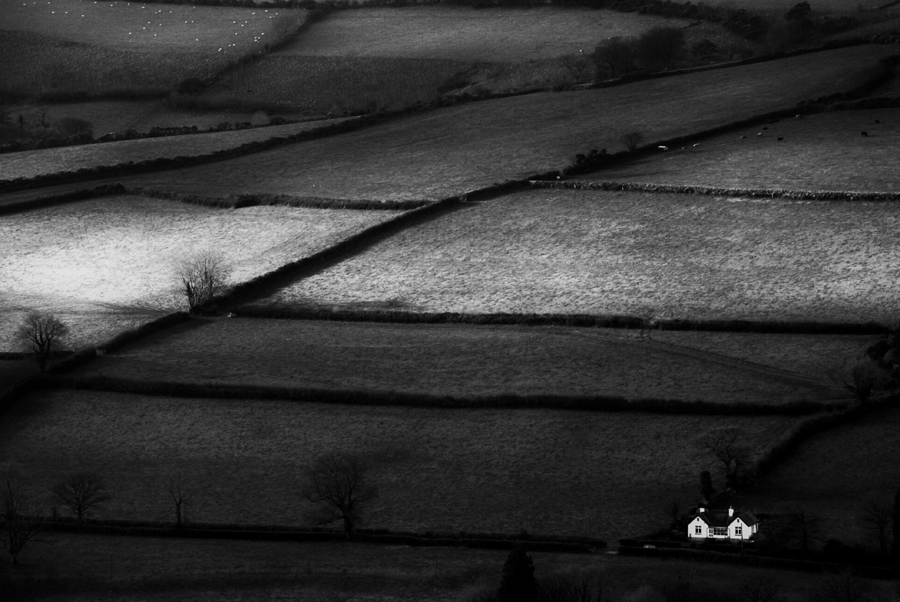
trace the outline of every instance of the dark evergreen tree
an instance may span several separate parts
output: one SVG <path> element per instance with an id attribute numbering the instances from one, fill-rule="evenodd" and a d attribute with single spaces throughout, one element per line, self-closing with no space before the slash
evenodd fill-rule
<path id="1" fill-rule="evenodd" d="M 715 491 L 712 483 L 712 479 L 710 471 L 705 470 L 700 473 L 700 484 L 701 494 L 705 502 L 708 503 L 711 501 Z"/>
<path id="2" fill-rule="evenodd" d="M 509 553 L 504 565 L 502 580 L 497 595 L 498 602 L 536 602 L 538 595 L 538 586 L 534 574 L 534 568 L 532 558 L 526 554 L 524 548 L 518 546 Z"/>

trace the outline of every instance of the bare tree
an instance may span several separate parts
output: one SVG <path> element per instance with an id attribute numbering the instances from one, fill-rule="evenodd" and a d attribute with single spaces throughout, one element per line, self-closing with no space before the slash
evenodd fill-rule
<path id="1" fill-rule="evenodd" d="M 13 564 L 17 564 L 19 555 L 29 542 L 35 539 L 42 527 L 42 522 L 35 511 L 26 509 L 26 504 L 20 483 L 13 475 L 4 474 L 0 483 L 0 523 L 0 543 L 9 555 Z"/>
<path id="2" fill-rule="evenodd" d="M 875 370 L 871 364 L 867 361 L 862 361 L 853 366 L 850 372 L 850 381 L 844 380 L 844 385 L 854 396 L 861 404 L 867 403 L 870 399 L 876 384 L 876 377 Z"/>
<path id="3" fill-rule="evenodd" d="M 815 594 L 815 600 L 823 602 L 867 602 L 871 600 L 870 593 L 871 587 L 869 583 L 855 572 L 849 569 L 834 573 L 825 573 L 820 577 L 819 586 Z"/>
<path id="4" fill-rule="evenodd" d="M 862 520 L 866 529 L 871 533 L 878 544 L 880 554 L 887 554 L 890 548 L 890 538 L 892 519 L 892 510 L 891 505 L 874 500 L 869 500 L 864 506 L 862 514 Z"/>
<path id="5" fill-rule="evenodd" d="M 626 73 L 632 68 L 636 52 L 634 40 L 617 36 L 605 40 L 596 46 L 592 56 L 598 72 L 598 80 L 601 76 L 600 72 L 604 72 L 613 79 Z"/>
<path id="6" fill-rule="evenodd" d="M 641 132 L 633 131 L 622 135 L 621 141 L 629 152 L 635 152 L 640 146 L 640 145 L 644 140 L 644 136 Z"/>
<path id="7" fill-rule="evenodd" d="M 202 251 L 191 255 L 180 262 L 177 267 L 177 275 L 181 282 L 181 290 L 187 301 L 191 311 L 206 303 L 226 289 L 230 273 L 230 269 L 222 255 L 211 251 Z"/>
<path id="8" fill-rule="evenodd" d="M 758 576 L 744 580 L 739 587 L 739 600 L 742 602 L 777 602 L 782 599 L 781 590 L 781 586 L 777 581 L 761 576 Z"/>
<path id="9" fill-rule="evenodd" d="M 551 575 L 540 580 L 538 600 L 542 602 L 594 602 L 598 599 L 595 595 L 595 588 L 592 579 L 587 575 Z"/>
<path id="10" fill-rule="evenodd" d="M 83 519 L 87 513 L 101 506 L 112 498 L 107 494 L 105 485 L 101 479 L 89 473 L 77 473 L 68 477 L 54 486 L 52 490 L 55 497 L 59 502 L 71 510 L 79 521 Z"/>
<path id="11" fill-rule="evenodd" d="M 69 327 L 51 313 L 32 312 L 27 315 L 17 331 L 16 339 L 33 352 L 38 363 L 41 374 L 45 372 L 47 364 L 53 352 L 57 350 L 64 340 L 69 331 Z"/>
<path id="12" fill-rule="evenodd" d="M 642 60 L 653 69 L 673 67 L 676 59 L 683 49 L 685 37 L 684 30 L 674 27 L 657 26 L 643 33 L 637 41 L 638 52 Z"/>
<path id="13" fill-rule="evenodd" d="M 186 522 L 185 512 L 187 503 L 189 499 L 183 488 L 180 480 L 173 479 L 169 479 L 167 486 L 167 491 L 174 505 L 176 520 L 176 527 L 181 528 Z"/>
<path id="14" fill-rule="evenodd" d="M 330 453 L 319 457 L 308 471 L 308 480 L 303 493 L 307 500 L 316 505 L 317 509 L 308 517 L 320 524 L 328 524 L 342 520 L 345 534 L 349 540 L 353 537 L 360 522 L 364 507 L 378 495 L 377 488 L 369 482 L 367 465 L 360 459 L 354 456 L 337 453 Z"/>
<path id="15" fill-rule="evenodd" d="M 721 462 L 725 470 L 726 487 L 732 489 L 736 489 L 740 487 L 749 467 L 750 457 L 750 450 L 742 443 L 743 431 L 737 427 L 725 427 L 708 432 L 700 441 L 700 446 L 713 454 L 715 458 Z"/>
<path id="16" fill-rule="evenodd" d="M 794 540 L 798 542 L 804 552 L 808 552 L 814 542 L 821 540 L 820 534 L 821 526 L 821 519 L 814 515 L 798 504 L 796 504 L 788 515 L 790 525 L 790 529 Z"/>

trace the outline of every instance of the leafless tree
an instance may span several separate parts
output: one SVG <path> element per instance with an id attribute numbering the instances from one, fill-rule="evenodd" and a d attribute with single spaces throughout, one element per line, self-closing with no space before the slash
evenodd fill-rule
<path id="1" fill-rule="evenodd" d="M 848 568 L 839 572 L 823 574 L 819 580 L 819 586 L 815 594 L 815 600 L 823 602 L 868 602 L 871 600 L 870 593 L 871 585 L 855 572 Z"/>
<path id="2" fill-rule="evenodd" d="M 575 82 L 579 82 L 584 81 L 585 77 L 589 74 L 591 64 L 587 56 L 580 50 L 577 54 L 561 56 L 563 66 Z"/>
<path id="3" fill-rule="evenodd" d="M 633 131 L 622 135 L 621 141 L 629 152 L 635 152 L 644 140 L 644 136 L 641 132 Z"/>
<path id="4" fill-rule="evenodd" d="M 54 486 L 52 490 L 56 500 L 71 510 L 79 521 L 83 519 L 87 513 L 103 505 L 111 499 L 110 495 L 106 492 L 106 487 L 101 479 L 89 473 L 77 473 L 68 477 Z"/>
<path id="5" fill-rule="evenodd" d="M 24 495 L 18 479 L 14 475 L 4 474 L 0 483 L 0 497 L 0 513 L 0 543 L 9 555 L 13 564 L 18 564 L 18 556 L 29 543 L 36 538 L 42 528 L 42 521 L 34 509 L 27 509 Z"/>
<path id="6" fill-rule="evenodd" d="M 731 489 L 735 489 L 740 486 L 743 476 L 749 468 L 750 456 L 750 451 L 742 441 L 743 433 L 739 427 L 724 427 L 708 432 L 700 441 L 700 446 L 713 454 L 715 458 L 721 462 L 725 470 L 726 485 Z"/>
<path id="7" fill-rule="evenodd" d="M 884 503 L 874 500 L 869 500 L 864 506 L 862 514 L 862 520 L 866 529 L 870 532 L 878 543 L 879 551 L 882 554 L 887 554 L 890 548 L 890 542 L 892 522 L 892 509 L 890 504 Z"/>
<path id="8" fill-rule="evenodd" d="M 797 503 L 791 510 L 788 515 L 792 535 L 794 540 L 798 542 L 804 552 L 808 552 L 813 543 L 820 540 L 821 519 L 809 512 Z"/>
<path id="9" fill-rule="evenodd" d="M 174 505 L 176 520 L 176 527 L 182 527 L 186 522 L 185 511 L 189 499 L 179 479 L 169 479 L 167 486 L 167 491 Z"/>
<path id="10" fill-rule="evenodd" d="M 41 374 L 45 372 L 47 364 L 51 356 L 60 346 L 69 332 L 69 327 L 51 313 L 30 312 L 25 318 L 16 333 L 17 340 L 33 352 L 38 363 Z"/>
<path id="11" fill-rule="evenodd" d="M 303 495 L 307 500 L 316 505 L 316 510 L 307 516 L 319 524 L 328 524 L 342 520 L 345 535 L 349 539 L 353 537 L 360 522 L 365 506 L 378 495 L 377 488 L 369 482 L 368 467 L 359 457 L 338 453 L 330 453 L 319 457 L 308 471 L 307 482 Z"/>
<path id="12" fill-rule="evenodd" d="M 636 51 L 635 40 L 616 36 L 605 40 L 596 46 L 592 57 L 598 69 L 598 80 L 600 76 L 600 72 L 605 71 L 611 79 L 623 75 L 633 67 Z"/>
<path id="13" fill-rule="evenodd" d="M 226 289 L 231 270 L 221 254 L 211 251 L 202 251 L 193 254 L 181 261 L 177 267 L 177 275 L 181 282 L 181 290 L 187 300 L 189 308 L 192 311 L 207 302 Z"/>
<path id="14" fill-rule="evenodd" d="M 773 579 L 761 576 L 758 576 L 744 580 L 739 587 L 739 600 L 742 602 L 777 602 L 782 599 L 781 590 L 781 585 Z"/>
<path id="15" fill-rule="evenodd" d="M 638 52 L 642 61 L 648 66 L 655 69 L 672 67 L 676 59 L 683 49 L 685 37 L 684 30 L 675 27 L 657 26 L 643 33 L 637 41 Z"/>
<path id="16" fill-rule="evenodd" d="M 598 598 L 594 596 L 595 588 L 591 578 L 587 575 L 552 575 L 540 580 L 538 600 L 542 602 L 595 602 Z"/>
<path id="17" fill-rule="evenodd" d="M 870 399 L 875 387 L 876 381 L 876 375 L 875 370 L 871 364 L 867 361 L 862 361 L 853 366 L 850 372 L 850 376 L 849 381 L 844 379 L 844 385 L 846 389 L 850 391 L 861 404 L 867 403 Z"/>

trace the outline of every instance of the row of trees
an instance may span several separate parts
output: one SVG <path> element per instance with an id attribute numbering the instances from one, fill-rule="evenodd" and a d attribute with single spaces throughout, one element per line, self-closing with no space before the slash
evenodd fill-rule
<path id="1" fill-rule="evenodd" d="M 685 41 L 684 29 L 658 25 L 638 37 L 612 37 L 597 45 L 592 56 L 596 69 L 597 79 L 617 78 L 639 69 L 655 71 L 674 67 L 684 51 Z"/>
<path id="2" fill-rule="evenodd" d="M 347 539 L 355 537 L 369 503 L 378 496 L 378 489 L 371 480 L 368 464 L 357 456 L 339 453 L 330 453 L 318 457 L 307 471 L 305 483 L 300 491 L 311 506 L 305 513 L 306 519 L 317 525 L 340 523 Z M 0 542 L 15 564 L 23 549 L 39 535 L 47 519 L 40 512 L 36 505 L 30 504 L 21 479 L 10 470 L 2 476 L 0 487 Z M 58 506 L 65 508 L 77 521 L 83 521 L 91 514 L 103 508 L 112 498 L 103 480 L 94 474 L 82 472 L 68 476 L 54 485 L 51 490 L 54 505 L 53 519 L 56 515 Z M 176 527 L 187 526 L 187 511 L 191 498 L 183 480 L 171 478 L 167 483 L 165 492 L 172 505 Z"/>

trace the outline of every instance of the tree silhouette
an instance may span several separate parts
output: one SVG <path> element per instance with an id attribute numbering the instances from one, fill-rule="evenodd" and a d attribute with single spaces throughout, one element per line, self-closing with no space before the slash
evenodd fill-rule
<path id="1" fill-rule="evenodd" d="M 522 547 L 516 547 L 511 551 L 506 560 L 503 569 L 503 577 L 497 594 L 498 602 L 536 602 L 538 597 L 538 586 L 534 574 L 534 568 L 532 558 L 528 556 Z"/>

